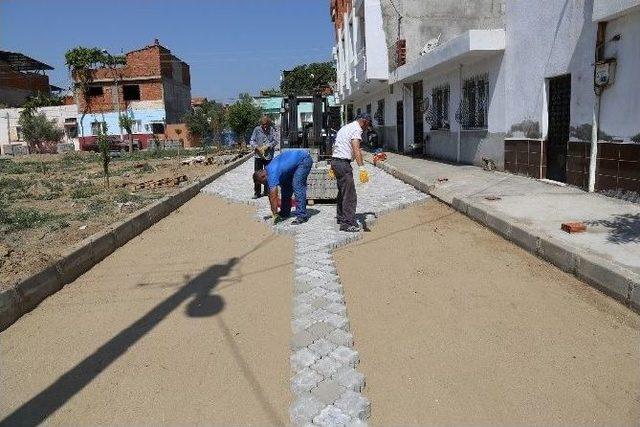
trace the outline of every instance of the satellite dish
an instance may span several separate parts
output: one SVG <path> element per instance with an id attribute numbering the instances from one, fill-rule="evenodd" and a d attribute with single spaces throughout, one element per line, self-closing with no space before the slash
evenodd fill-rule
<path id="1" fill-rule="evenodd" d="M 438 37 L 430 39 L 423 48 L 421 52 L 420 53 L 421 56 L 426 54 L 430 52 L 436 48 L 439 44 L 441 36 L 441 32 L 438 36 Z"/>

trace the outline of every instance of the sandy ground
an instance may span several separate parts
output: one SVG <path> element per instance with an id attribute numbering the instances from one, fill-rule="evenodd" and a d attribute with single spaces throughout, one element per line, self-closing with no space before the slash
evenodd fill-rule
<path id="1" fill-rule="evenodd" d="M 584 284 L 495 235 L 467 218 L 434 201 L 425 205 L 394 213 L 381 219 L 362 241 L 340 249 L 336 253 L 338 267 L 345 290 L 351 323 L 361 360 L 360 368 L 367 380 L 366 394 L 372 402 L 372 424 L 384 425 L 421 424 L 508 424 L 579 425 L 587 424 L 636 425 L 640 422 L 640 323 L 638 315 Z"/>
<path id="2" fill-rule="evenodd" d="M 228 204 L 210 196 L 201 195 L 131 241 L 73 283 L 51 297 L 0 335 L 1 355 L 0 378 L 0 417 L 7 425 L 34 424 L 43 420 L 54 425 L 88 425 L 283 424 L 288 421 L 289 343 L 293 244 L 287 237 L 275 237 L 269 229 L 253 220 L 253 207 Z"/>

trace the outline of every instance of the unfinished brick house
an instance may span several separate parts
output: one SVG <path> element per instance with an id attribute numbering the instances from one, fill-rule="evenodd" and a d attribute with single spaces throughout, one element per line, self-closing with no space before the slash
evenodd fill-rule
<path id="1" fill-rule="evenodd" d="M 100 126 L 106 125 L 108 135 L 119 138 L 122 133 L 127 138 L 126 132 L 119 127 L 119 113 L 127 113 L 134 118 L 133 137 L 139 148 L 146 148 L 154 137 L 160 139 L 166 139 L 166 125 L 180 123 L 182 116 L 191 108 L 190 66 L 172 54 L 170 50 L 159 44 L 157 38 L 152 45 L 125 54 L 126 65 L 114 69 L 102 68 L 94 70 L 93 78 L 88 90 L 88 102 L 81 96 L 76 95 L 80 122 L 83 112 L 87 112 L 82 122 L 80 144 L 82 149 L 89 149 L 95 145 L 96 136 L 100 130 Z"/>
<path id="2" fill-rule="evenodd" d="M 9 107 L 20 107 L 30 97 L 39 93 L 49 94 L 51 90 L 48 77 L 44 72 L 48 70 L 53 70 L 53 67 L 29 57 L 21 53 L 4 51 L 0 51 L 0 104 Z"/>

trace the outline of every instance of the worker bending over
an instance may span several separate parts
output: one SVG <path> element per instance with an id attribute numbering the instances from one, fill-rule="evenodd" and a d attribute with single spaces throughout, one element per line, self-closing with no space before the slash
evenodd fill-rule
<path id="1" fill-rule="evenodd" d="M 254 184 L 267 184 L 269 191 L 269 201 L 275 224 L 290 216 L 291 210 L 291 196 L 295 193 L 296 202 L 295 219 L 292 224 L 301 224 L 309 220 L 306 208 L 307 200 L 307 179 L 312 167 L 313 161 L 308 151 L 303 149 L 290 149 L 284 151 L 267 165 L 265 169 L 257 171 L 253 174 Z M 278 197 L 277 186 L 281 187 L 281 203 L 280 212 L 278 212 Z"/>
<path id="2" fill-rule="evenodd" d="M 362 183 L 367 182 L 369 178 L 368 173 L 364 167 L 360 146 L 363 130 L 371 128 L 372 122 L 371 116 L 365 112 L 357 116 L 356 120 L 344 126 L 338 131 L 333 148 L 331 167 L 336 177 L 338 189 L 337 202 L 337 214 L 336 218 L 341 231 L 352 232 L 359 232 L 360 228 L 356 218 L 357 197 L 351 164 L 354 159 L 360 168 L 359 178 Z"/>

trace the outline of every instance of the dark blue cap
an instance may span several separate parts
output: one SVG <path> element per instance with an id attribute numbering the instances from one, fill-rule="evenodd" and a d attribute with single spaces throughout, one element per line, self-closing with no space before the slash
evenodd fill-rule
<path id="1" fill-rule="evenodd" d="M 367 113 L 361 113 L 356 116 L 356 120 L 360 119 L 365 120 L 366 120 L 370 123 L 373 123 L 371 115 Z"/>

